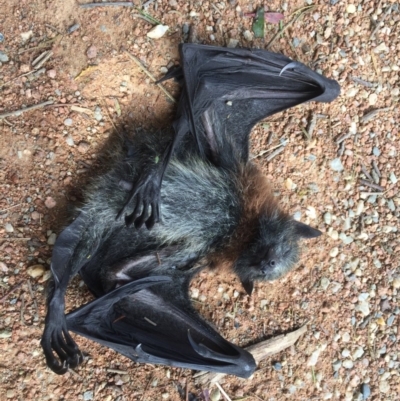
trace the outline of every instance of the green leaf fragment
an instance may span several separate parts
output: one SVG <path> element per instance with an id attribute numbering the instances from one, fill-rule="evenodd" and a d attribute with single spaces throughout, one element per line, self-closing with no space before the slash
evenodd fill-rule
<path id="1" fill-rule="evenodd" d="M 265 20 L 265 14 L 264 7 L 261 7 L 257 10 L 256 14 L 252 27 L 252 29 L 256 38 L 264 38 Z"/>

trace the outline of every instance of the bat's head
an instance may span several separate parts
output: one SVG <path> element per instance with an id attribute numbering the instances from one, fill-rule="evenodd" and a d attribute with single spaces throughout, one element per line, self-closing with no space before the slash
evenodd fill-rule
<path id="1" fill-rule="evenodd" d="M 287 216 L 277 215 L 271 216 L 264 216 L 260 220 L 253 240 L 246 250 L 242 252 L 235 265 L 235 270 L 239 277 L 246 291 L 249 295 L 253 292 L 254 281 L 271 281 L 279 278 L 291 270 L 298 261 L 300 252 L 299 245 L 299 241 L 303 238 L 307 239 L 316 237 L 322 234 L 320 231 Z"/>

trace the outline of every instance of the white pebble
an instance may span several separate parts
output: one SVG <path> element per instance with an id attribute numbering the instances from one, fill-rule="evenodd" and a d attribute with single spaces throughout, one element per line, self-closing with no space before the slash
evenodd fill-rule
<path id="1" fill-rule="evenodd" d="M 342 357 L 346 358 L 350 356 L 350 350 L 348 349 L 343 349 L 342 352 Z"/>
<path id="2" fill-rule="evenodd" d="M 9 232 L 10 233 L 14 231 L 14 229 L 12 225 L 13 224 L 7 223 L 6 223 L 4 227 L 6 232 Z"/>
<path id="3" fill-rule="evenodd" d="M 330 162 L 330 166 L 332 170 L 337 171 L 339 172 L 344 170 L 344 168 L 341 162 L 340 158 L 335 158 Z"/>
<path id="4" fill-rule="evenodd" d="M 47 243 L 50 245 L 54 245 L 56 241 L 56 235 L 55 233 L 51 233 L 48 239 Z"/>
<path id="5" fill-rule="evenodd" d="M 312 206 L 308 206 L 306 211 L 306 215 L 311 219 L 316 219 L 317 215 L 316 213 L 316 209 Z"/>
<path id="6" fill-rule="evenodd" d="M 346 11 L 350 14 L 352 14 L 356 12 L 356 8 L 354 4 L 350 4 L 346 7 Z"/>
<path id="7" fill-rule="evenodd" d="M 357 205 L 356 214 L 356 215 L 360 215 L 364 210 L 364 201 L 362 200 L 360 200 Z"/>
<path id="8" fill-rule="evenodd" d="M 248 30 L 244 31 L 243 35 L 245 39 L 245 40 L 250 41 L 254 38 L 253 37 L 252 33 Z"/>
<path id="9" fill-rule="evenodd" d="M 354 97 L 359 91 L 359 89 L 355 87 L 353 87 L 349 89 L 346 94 L 347 97 Z"/>
<path id="10" fill-rule="evenodd" d="M 333 247 L 329 253 L 329 256 L 332 257 L 332 258 L 337 256 L 339 252 L 339 248 L 338 247 L 334 247 L 334 249 Z"/>
<path id="11" fill-rule="evenodd" d="M 388 393 L 390 390 L 390 386 L 388 382 L 384 380 L 379 383 L 379 388 L 380 392 L 384 393 Z"/>
<path id="12" fill-rule="evenodd" d="M 342 341 L 345 342 L 349 342 L 350 340 L 350 334 L 348 332 L 344 332 L 342 335 Z"/>
<path id="13" fill-rule="evenodd" d="M 361 312 L 364 316 L 368 316 L 370 314 L 370 310 L 368 302 L 364 301 L 363 301 L 361 302 L 360 302 L 356 305 L 355 310 Z"/>
<path id="14" fill-rule="evenodd" d="M 326 212 L 323 217 L 324 219 L 325 224 L 330 225 L 332 222 L 332 216 L 330 212 Z"/>
<path id="15" fill-rule="evenodd" d="M 352 369 L 354 365 L 352 361 L 350 359 L 346 359 L 348 360 L 343 361 L 343 367 L 347 369 Z"/>
<path id="16" fill-rule="evenodd" d="M 147 34 L 147 38 L 148 37 L 152 39 L 158 39 L 164 36 L 167 31 L 168 31 L 169 27 L 166 25 L 162 25 L 160 24 L 151 29 Z"/>
<path id="17" fill-rule="evenodd" d="M 362 347 L 358 347 L 353 353 L 352 358 L 353 356 L 353 360 L 356 360 L 363 356 L 364 352 L 363 348 Z"/>

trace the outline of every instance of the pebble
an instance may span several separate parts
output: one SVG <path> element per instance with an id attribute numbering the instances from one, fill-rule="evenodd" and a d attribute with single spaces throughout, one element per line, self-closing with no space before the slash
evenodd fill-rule
<path id="1" fill-rule="evenodd" d="M 330 166 L 332 170 L 339 172 L 344 170 L 344 168 L 340 159 L 341 158 L 335 158 L 330 162 Z"/>
<path id="2" fill-rule="evenodd" d="M 70 146 L 73 146 L 74 145 L 74 141 L 71 135 L 68 135 L 65 139 L 66 143 Z"/>
<path id="3" fill-rule="evenodd" d="M 324 277 L 322 277 L 321 280 L 320 284 L 321 288 L 325 291 L 329 287 L 330 281 L 328 278 Z"/>
<path id="4" fill-rule="evenodd" d="M 6 396 L 8 398 L 14 398 L 15 394 L 15 391 L 12 389 L 8 390 L 7 389 Z"/>
<path id="5" fill-rule="evenodd" d="M 309 366 L 315 366 L 318 360 L 320 353 L 326 349 L 327 344 L 323 344 L 317 348 L 311 355 L 307 364 Z"/>
<path id="6" fill-rule="evenodd" d="M 385 380 L 382 380 L 379 384 L 379 388 L 380 392 L 384 393 L 385 394 L 389 392 L 390 391 L 390 387 L 389 383 Z"/>
<path id="7" fill-rule="evenodd" d="M 47 197 L 45 201 L 45 206 L 49 209 L 51 209 L 55 207 L 56 205 L 56 201 L 51 197 Z"/>
<path id="8" fill-rule="evenodd" d="M 84 391 L 83 397 L 84 401 L 88 401 L 93 400 L 93 391 L 86 391 L 85 393 Z"/>
<path id="9" fill-rule="evenodd" d="M 359 89 L 355 87 L 353 87 L 349 89 L 346 94 L 347 97 L 354 97 L 359 91 Z"/>
<path id="10" fill-rule="evenodd" d="M 370 310 L 368 302 L 364 301 L 363 301 L 361 302 L 360 302 L 356 305 L 355 310 L 361 312 L 364 316 L 368 316 L 370 314 Z"/>
<path id="11" fill-rule="evenodd" d="M 350 14 L 352 14 L 356 12 L 356 6 L 354 4 L 350 4 L 346 7 L 346 11 Z"/>
<path id="12" fill-rule="evenodd" d="M 251 41 L 253 40 L 253 36 L 251 32 L 248 30 L 247 30 L 243 32 L 243 37 L 244 35 L 245 40 L 250 41 Z"/>
<path id="13" fill-rule="evenodd" d="M 358 347 L 353 353 L 352 357 L 354 361 L 355 360 L 360 358 L 364 355 L 364 351 L 362 347 Z"/>
<path id="14" fill-rule="evenodd" d="M 82 142 L 79 142 L 77 149 L 80 153 L 84 154 L 88 151 L 90 147 L 89 143 L 88 143 L 84 141 L 80 141 Z"/>
<path id="15" fill-rule="evenodd" d="M 0 52 L 0 62 L 5 63 L 9 61 L 9 59 L 8 55 L 1 51 Z"/>
<path id="16" fill-rule="evenodd" d="M 12 224 L 8 223 L 6 223 L 4 227 L 6 232 L 10 233 L 14 232 L 14 228 L 13 228 Z"/>
<path id="17" fill-rule="evenodd" d="M 317 215 L 316 213 L 316 209 L 312 206 L 308 206 L 306 211 L 306 215 L 311 219 L 316 219 Z"/>
<path id="18" fill-rule="evenodd" d="M 349 342 L 351 338 L 349 333 L 348 332 L 344 332 L 342 335 L 342 341 L 345 342 Z"/>
<path id="19" fill-rule="evenodd" d="M 335 372 L 339 371 L 339 370 L 342 365 L 342 361 L 338 360 L 336 360 L 336 361 L 332 363 L 332 367 Z"/>
<path id="20" fill-rule="evenodd" d="M 0 261 L 0 271 L 5 273 L 8 272 L 8 268 L 6 264 L 5 263 Z"/>
<path id="21" fill-rule="evenodd" d="M 276 362 L 273 364 L 273 368 L 277 371 L 283 370 L 282 369 L 282 364 L 278 362 Z"/>
<path id="22" fill-rule="evenodd" d="M 356 215 L 360 215 L 364 210 L 364 201 L 362 200 L 360 200 L 357 205 L 356 214 Z"/>
<path id="23" fill-rule="evenodd" d="M 381 151 L 378 149 L 380 148 L 374 147 L 373 148 L 373 155 L 378 157 L 379 155 L 380 157 Z"/>
<path id="24" fill-rule="evenodd" d="M 395 277 L 397 278 L 394 278 L 392 282 L 392 286 L 396 289 L 399 289 L 400 287 L 400 277 Z"/>
<path id="25" fill-rule="evenodd" d="M 334 249 L 333 247 L 329 253 L 329 256 L 333 258 L 337 256 L 339 253 L 339 249 L 338 247 L 334 247 Z"/>
<path id="26" fill-rule="evenodd" d="M 330 225 L 332 222 L 332 214 L 330 212 L 326 212 L 323 216 L 324 222 L 328 225 Z"/>
<path id="27" fill-rule="evenodd" d="M 73 124 L 73 120 L 70 118 L 68 118 L 64 120 L 64 125 L 68 126 L 72 126 Z"/>
<path id="28" fill-rule="evenodd" d="M 27 273 L 30 277 L 34 278 L 39 277 L 43 275 L 45 271 L 45 269 L 43 265 L 38 264 L 30 267 L 27 269 Z"/>
<path id="29" fill-rule="evenodd" d="M 95 109 L 94 113 L 94 117 L 97 121 L 101 121 L 103 118 L 101 111 L 101 109 L 98 105 Z"/>
<path id="30" fill-rule="evenodd" d="M 68 29 L 68 34 L 70 34 L 79 29 L 80 25 L 79 24 L 75 24 L 71 26 Z"/>
<path id="31" fill-rule="evenodd" d="M 160 24 L 151 29 L 147 34 L 147 38 L 148 37 L 152 39 L 158 39 L 164 36 L 167 31 L 168 31 L 169 27 L 166 25 L 164 25 Z"/>
<path id="32" fill-rule="evenodd" d="M 220 390 L 216 387 L 211 391 L 210 396 L 210 400 L 213 401 L 219 401 L 221 398 Z"/>
<path id="33" fill-rule="evenodd" d="M 398 180 L 396 176 L 392 171 L 389 176 L 389 178 L 392 184 L 396 184 Z"/>
<path id="34" fill-rule="evenodd" d="M 52 245 L 54 245 L 56 241 L 56 235 L 55 233 L 51 233 L 47 241 L 47 244 Z"/>
<path id="35" fill-rule="evenodd" d="M 228 48 L 236 48 L 239 42 L 239 40 L 231 38 L 230 38 L 227 45 Z"/>
<path id="36" fill-rule="evenodd" d="M 0 34 L 0 42 L 1 44 L 4 40 L 4 36 L 1 32 Z"/>
<path id="37" fill-rule="evenodd" d="M 89 59 L 92 59 L 96 57 L 97 55 L 97 50 L 96 46 L 92 45 L 93 46 L 90 46 L 87 50 L 86 54 Z"/>
<path id="38" fill-rule="evenodd" d="M 364 400 L 368 399 L 371 394 L 370 386 L 366 383 L 363 383 L 361 386 L 360 391 L 362 395 L 362 399 Z"/>
<path id="39" fill-rule="evenodd" d="M 55 69 L 51 69 L 47 71 L 47 74 L 49 78 L 53 79 L 55 78 L 57 74 Z"/>
<path id="40" fill-rule="evenodd" d="M 9 338 L 12 336 L 12 332 L 8 330 L 1 330 L 0 333 L 0 339 L 4 339 Z"/>
<path id="41" fill-rule="evenodd" d="M 343 361 L 343 367 L 347 369 L 352 369 L 354 365 L 352 361 L 350 359 L 346 359 L 348 360 Z"/>

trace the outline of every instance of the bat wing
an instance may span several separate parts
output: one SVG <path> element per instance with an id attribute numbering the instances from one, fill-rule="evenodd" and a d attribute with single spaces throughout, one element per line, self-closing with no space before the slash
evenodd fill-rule
<path id="1" fill-rule="evenodd" d="M 183 73 L 183 91 L 178 109 L 178 117 L 174 124 L 176 135 L 182 138 L 187 132 L 192 132 L 196 139 L 200 152 L 217 164 L 229 164 L 232 157 L 223 157 L 228 152 L 226 136 L 234 144 L 238 158 L 247 162 L 249 151 L 249 135 L 252 128 L 257 122 L 273 114 L 310 100 L 329 102 L 335 99 L 340 93 L 340 87 L 336 81 L 326 78 L 310 69 L 300 62 L 295 62 L 283 55 L 263 50 L 233 49 L 193 44 L 184 44 L 180 47 L 182 71 L 174 72 L 181 79 Z"/>
<path id="2" fill-rule="evenodd" d="M 201 370 L 220 372 L 247 378 L 255 371 L 255 361 L 251 354 L 225 340 L 207 323 L 201 318 L 192 306 L 188 294 L 188 287 L 191 275 L 175 271 L 171 276 L 154 276 L 136 280 L 124 285 L 67 315 L 68 329 L 113 349 L 136 362 L 152 363 Z"/>

